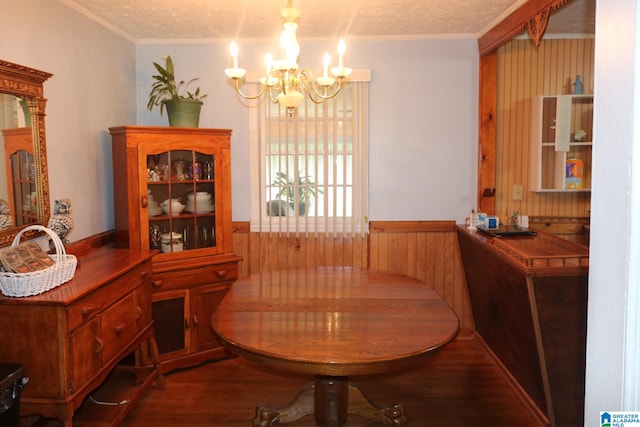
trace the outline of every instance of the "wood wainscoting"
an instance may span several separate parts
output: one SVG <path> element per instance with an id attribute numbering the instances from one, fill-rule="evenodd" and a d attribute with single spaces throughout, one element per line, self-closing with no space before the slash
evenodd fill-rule
<path id="1" fill-rule="evenodd" d="M 233 251 L 244 259 L 239 263 L 239 278 L 250 274 L 270 270 L 322 266 L 347 266 L 357 268 L 367 268 L 403 274 L 416 278 L 432 286 L 455 312 L 459 319 L 462 331 L 474 331 L 471 308 L 458 247 L 454 221 L 374 221 L 369 224 L 370 233 L 364 236 L 336 237 L 332 234 L 286 234 L 250 232 L 249 222 L 233 222 Z"/>

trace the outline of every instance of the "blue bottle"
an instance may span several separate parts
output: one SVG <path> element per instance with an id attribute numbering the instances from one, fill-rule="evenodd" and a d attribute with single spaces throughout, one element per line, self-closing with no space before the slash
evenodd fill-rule
<path id="1" fill-rule="evenodd" d="M 581 76 L 577 74 L 575 82 L 573 83 L 574 89 L 574 94 L 583 94 L 583 86 L 581 78 Z"/>

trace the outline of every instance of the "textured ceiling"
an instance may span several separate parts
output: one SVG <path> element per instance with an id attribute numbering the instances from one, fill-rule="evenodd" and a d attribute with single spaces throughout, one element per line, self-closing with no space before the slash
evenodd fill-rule
<path id="1" fill-rule="evenodd" d="M 347 37 L 379 38 L 410 37 L 478 37 L 522 4 L 525 0 L 294 0 L 294 6 L 303 10 L 299 23 L 298 36 L 302 38 Z M 273 38 L 282 31 L 279 9 L 287 5 L 284 0 L 58 0 L 66 5 L 132 40 L 205 38 L 214 39 Z M 594 0 L 577 0 L 557 13 L 558 18 L 564 13 L 568 16 L 556 25 L 551 20 L 549 31 L 589 33 L 593 31 Z"/>

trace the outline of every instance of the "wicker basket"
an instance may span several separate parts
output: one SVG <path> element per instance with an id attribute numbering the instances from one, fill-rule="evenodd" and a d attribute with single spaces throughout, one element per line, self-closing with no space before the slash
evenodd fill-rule
<path id="1" fill-rule="evenodd" d="M 56 254 L 49 256 L 56 262 L 53 266 L 33 272 L 25 273 L 20 273 L 0 272 L 0 290 L 3 295 L 13 297 L 24 297 L 41 294 L 58 286 L 70 280 L 74 275 L 77 264 L 77 258 L 73 255 L 67 255 L 64 247 L 59 237 L 51 229 L 38 225 L 32 225 L 23 229 L 17 234 L 12 243 L 12 247 L 17 246 L 20 242 L 21 237 L 24 232 L 33 230 L 46 232 L 54 243 L 56 250 Z"/>

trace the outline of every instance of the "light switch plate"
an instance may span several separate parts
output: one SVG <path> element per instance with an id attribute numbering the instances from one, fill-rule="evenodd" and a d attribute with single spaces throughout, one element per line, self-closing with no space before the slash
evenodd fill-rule
<path id="1" fill-rule="evenodd" d="M 522 200 L 523 198 L 523 185 L 521 184 L 515 184 L 513 187 L 513 200 Z"/>

